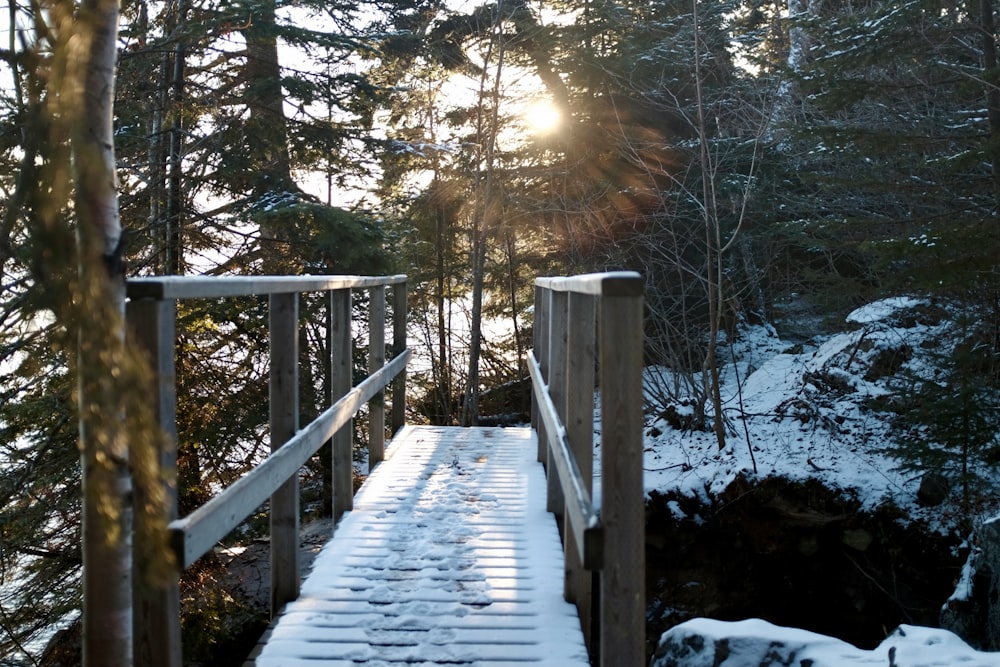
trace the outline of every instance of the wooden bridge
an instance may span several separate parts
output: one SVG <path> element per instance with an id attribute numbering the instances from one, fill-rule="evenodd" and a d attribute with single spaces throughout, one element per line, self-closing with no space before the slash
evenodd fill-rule
<path id="1" fill-rule="evenodd" d="M 272 625 L 248 663 L 263 667 L 366 665 L 572 665 L 635 666 L 645 663 L 641 378 L 642 332 L 642 280 L 636 273 L 610 273 L 536 280 L 534 351 L 528 358 L 533 387 L 532 428 L 466 428 L 405 425 L 406 311 L 406 277 L 178 277 L 134 279 L 128 283 L 130 331 L 143 343 L 157 378 L 155 400 L 162 427 L 176 440 L 174 358 L 176 303 L 180 299 L 268 296 L 270 337 L 270 429 L 273 452 L 262 464 L 187 517 L 167 517 L 179 568 L 186 569 L 268 500 L 270 517 Z M 305 292 L 327 292 L 334 402 L 315 421 L 298 427 L 298 297 Z M 309 578 L 300 583 L 298 470 L 327 442 L 332 442 L 334 536 L 317 558 Z M 135 586 L 135 665 L 180 666 L 179 570 L 163 588 Z M 369 376 L 351 387 L 353 292 L 368 291 Z M 356 497 L 352 494 L 352 421 L 367 403 L 370 475 Z M 594 408 L 601 414 L 599 494 L 593 494 Z M 175 447 L 160 457 L 166 470 L 176 469 Z M 386 345 L 387 310 L 391 315 L 392 341 Z M 386 425 L 385 394 L 392 408 Z M 386 448 L 386 431 L 396 435 Z"/>

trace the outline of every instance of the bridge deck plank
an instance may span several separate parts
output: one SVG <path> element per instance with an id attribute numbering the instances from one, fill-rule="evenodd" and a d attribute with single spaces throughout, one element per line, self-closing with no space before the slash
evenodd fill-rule
<path id="1" fill-rule="evenodd" d="M 381 463 L 359 491 L 352 511 L 344 515 L 333 538 L 318 556 L 297 600 L 285 606 L 256 661 L 257 667 L 325 667 L 369 665 L 476 665 L 482 667 L 538 665 L 570 667 L 590 665 L 575 607 L 563 600 L 563 556 L 553 516 L 545 511 L 545 478 L 536 458 L 537 443 L 532 429 L 468 428 L 406 426 L 393 441 Z"/>

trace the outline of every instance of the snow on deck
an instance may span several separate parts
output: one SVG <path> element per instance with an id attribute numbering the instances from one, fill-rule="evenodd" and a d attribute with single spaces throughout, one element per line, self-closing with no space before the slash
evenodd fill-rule
<path id="1" fill-rule="evenodd" d="M 285 606 L 256 661 L 257 667 L 391 666 L 474 665 L 485 667 L 510 667 L 531 664 L 567 667 L 590 665 L 575 607 L 563 600 L 563 557 L 554 517 L 545 511 L 545 478 L 538 462 L 535 432 L 527 428 L 469 428 L 408 426 L 390 443 L 385 459 L 357 493 L 353 511 L 344 515 L 331 542 L 319 554 L 297 600 Z"/>

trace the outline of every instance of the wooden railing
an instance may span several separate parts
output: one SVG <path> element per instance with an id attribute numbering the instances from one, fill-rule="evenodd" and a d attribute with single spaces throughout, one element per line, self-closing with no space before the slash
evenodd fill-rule
<path id="1" fill-rule="evenodd" d="M 638 273 L 618 272 L 559 278 L 537 278 L 535 290 L 534 352 L 528 357 L 533 387 L 532 423 L 538 431 L 539 459 L 545 464 L 548 482 L 548 509 L 560 517 L 566 561 L 565 598 L 576 604 L 590 651 L 596 665 L 637 667 L 645 663 L 644 545 L 644 498 L 642 458 L 642 344 L 643 282 Z M 600 508 L 592 502 L 594 423 L 595 364 L 599 368 L 601 480 Z M 595 610 L 592 581 L 599 580 L 599 608 Z"/>
<path id="2" fill-rule="evenodd" d="M 161 453 L 160 463 L 170 480 L 176 470 L 176 395 L 174 362 L 176 302 L 182 299 L 269 296 L 271 456 L 235 483 L 188 516 L 176 518 L 176 486 L 168 489 L 174 504 L 167 519 L 178 568 L 165 587 L 148 587 L 138 578 L 134 597 L 135 665 L 177 667 L 181 665 L 178 574 L 207 552 L 264 502 L 270 498 L 271 600 L 272 616 L 299 593 L 299 500 L 297 471 L 332 437 L 333 450 L 333 514 L 336 519 L 352 508 L 352 418 L 367 401 L 369 408 L 369 466 L 373 466 L 383 459 L 385 431 L 384 389 L 392 383 L 391 426 L 393 433 L 404 424 L 405 368 L 411 352 L 406 347 L 406 276 L 372 277 L 340 276 L 268 276 L 264 277 L 170 277 L 133 279 L 127 283 L 129 332 L 136 337 L 147 353 L 156 377 L 154 399 L 160 424 L 167 434 L 170 447 Z M 338 399 L 308 426 L 298 428 L 298 295 L 305 292 L 329 293 L 332 395 Z M 369 290 L 369 377 L 352 389 L 352 290 Z M 386 286 L 392 286 L 393 321 L 392 360 L 385 364 Z"/>

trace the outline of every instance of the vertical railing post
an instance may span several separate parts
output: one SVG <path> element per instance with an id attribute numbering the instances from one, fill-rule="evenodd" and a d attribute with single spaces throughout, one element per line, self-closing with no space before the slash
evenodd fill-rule
<path id="1" fill-rule="evenodd" d="M 568 296 L 566 291 L 550 290 L 548 316 L 548 372 L 546 376 L 550 394 L 561 423 L 566 424 L 566 385 L 568 310 Z M 561 526 L 565 506 L 564 493 L 555 467 L 550 464 L 546 466 L 547 472 L 547 511 L 555 513 Z M 546 447 L 546 460 L 551 461 L 552 452 L 551 448 Z"/>
<path id="2" fill-rule="evenodd" d="M 595 373 L 596 309 L 596 297 L 572 291 L 569 295 L 568 313 L 566 385 L 567 389 L 565 405 L 567 437 L 586 489 L 591 494 L 593 489 L 593 418 Z M 575 602 L 578 609 L 587 645 L 592 645 L 593 633 L 592 590 L 593 574 L 583 568 L 582 558 L 573 539 L 566 539 L 566 565 L 565 596 L 567 600 Z"/>
<path id="3" fill-rule="evenodd" d="M 605 550 L 601 575 L 600 662 L 601 666 L 622 665 L 636 666 L 644 664 L 644 575 L 645 570 L 644 541 L 644 495 L 642 465 L 642 312 L 643 308 L 641 279 L 606 279 L 599 308 L 602 481 L 601 519 L 605 534 Z"/>
<path id="4" fill-rule="evenodd" d="M 385 364 L 385 329 L 386 311 L 385 286 L 369 288 L 369 355 L 368 372 L 370 376 Z M 377 393 L 369 402 L 369 472 L 384 458 L 385 420 L 384 390 Z"/>
<path id="5" fill-rule="evenodd" d="M 269 296 L 269 337 L 271 360 L 269 389 L 271 449 L 275 451 L 294 435 L 298 428 L 298 293 L 280 293 Z M 286 603 L 297 598 L 299 591 L 299 570 L 298 563 L 299 541 L 298 509 L 299 505 L 298 476 L 293 474 L 270 498 L 271 617 L 275 617 Z"/>
<path id="6" fill-rule="evenodd" d="M 551 290 L 535 285 L 535 292 L 534 329 L 533 333 L 534 353 L 543 379 L 548 383 L 548 362 L 549 318 L 548 314 Z M 536 430 L 538 441 L 538 449 L 537 460 L 547 466 L 548 441 L 543 421 L 537 417 L 537 401 L 533 396 L 533 424 Z"/>
<path id="7" fill-rule="evenodd" d="M 177 517 L 176 459 L 176 410 L 175 333 L 176 303 L 172 300 L 132 299 L 127 306 L 127 316 L 130 333 L 146 356 L 152 371 L 152 397 L 157 421 L 165 437 L 158 461 L 168 497 L 165 520 L 169 522 Z M 173 569 L 163 583 L 156 583 L 140 571 L 133 574 L 134 596 L 134 664 L 154 667 L 181 667 L 179 570 Z M 148 533 L 141 524 L 143 513 L 137 511 L 135 530 L 137 537 Z M 135 501 L 137 506 L 145 502 L 142 488 L 137 486 Z"/>
<path id="8" fill-rule="evenodd" d="M 392 289 L 393 301 L 393 335 L 392 354 L 394 358 L 405 351 L 407 347 L 407 286 L 405 282 L 395 284 Z M 393 381 L 392 392 L 391 431 L 393 435 L 405 425 L 406 379 L 406 372 L 404 368 Z"/>
<path id="9" fill-rule="evenodd" d="M 333 395 L 333 401 L 339 400 L 351 390 L 353 383 L 353 350 L 351 329 L 352 309 L 352 291 L 348 289 L 331 290 L 330 299 L 332 338 L 332 355 L 331 368 Z M 333 503 L 332 514 L 335 524 L 342 515 L 353 508 L 353 419 L 349 421 L 333 435 Z"/>

